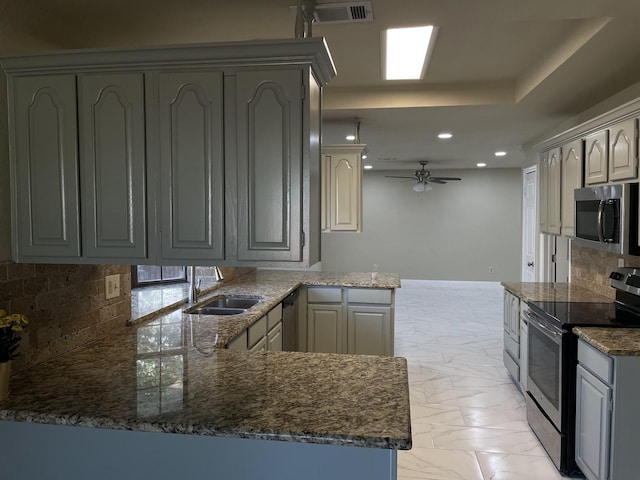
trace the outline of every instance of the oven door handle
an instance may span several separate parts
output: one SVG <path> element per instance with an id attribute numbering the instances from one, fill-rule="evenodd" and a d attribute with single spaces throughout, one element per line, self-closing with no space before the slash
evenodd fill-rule
<path id="1" fill-rule="evenodd" d="M 530 318 L 530 325 L 532 324 L 536 327 L 546 336 L 551 339 L 554 343 L 561 344 L 561 338 L 562 332 L 555 329 L 549 327 L 543 323 L 538 319 L 534 319 Z"/>
<path id="2" fill-rule="evenodd" d="M 605 200 L 600 200 L 598 207 L 597 218 L 597 230 L 600 243 L 605 243 L 604 232 L 604 224 L 603 220 L 605 204 Z"/>

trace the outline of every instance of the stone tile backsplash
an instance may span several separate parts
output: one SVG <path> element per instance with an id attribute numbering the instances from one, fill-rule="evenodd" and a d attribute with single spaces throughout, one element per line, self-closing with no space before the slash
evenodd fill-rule
<path id="1" fill-rule="evenodd" d="M 12 370 L 16 372 L 50 359 L 126 326 L 131 314 L 131 267 L 115 265 L 68 265 L 46 264 L 18 264 L 11 262 L 0 262 L 0 308 L 12 313 L 22 313 L 28 316 L 30 323 L 23 333 L 19 356 L 14 363 Z M 120 274 L 120 297 L 105 300 L 105 275 Z"/>
<path id="2" fill-rule="evenodd" d="M 615 298 L 615 291 L 610 285 L 609 274 L 618 267 L 618 259 L 623 257 L 625 266 L 634 267 L 640 267 L 640 257 L 628 255 L 623 256 L 607 252 L 579 246 L 572 244 L 571 251 L 571 283 L 578 285 L 611 298 Z"/>

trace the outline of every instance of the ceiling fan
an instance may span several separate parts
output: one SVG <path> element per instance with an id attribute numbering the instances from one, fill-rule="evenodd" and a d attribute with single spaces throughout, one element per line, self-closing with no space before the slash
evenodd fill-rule
<path id="1" fill-rule="evenodd" d="M 399 178 L 412 180 L 416 180 L 418 182 L 413 187 L 413 191 L 428 191 L 433 188 L 428 183 L 445 184 L 449 181 L 460 181 L 462 178 L 454 177 L 432 177 L 430 172 L 426 170 L 427 161 L 419 161 L 421 168 L 420 170 L 416 170 L 412 177 L 406 176 L 385 176 L 388 178 Z"/>

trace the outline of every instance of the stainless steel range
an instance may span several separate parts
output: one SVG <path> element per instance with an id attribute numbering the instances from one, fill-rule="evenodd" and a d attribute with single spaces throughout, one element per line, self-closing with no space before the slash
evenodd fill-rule
<path id="1" fill-rule="evenodd" d="M 571 331 L 574 326 L 640 327 L 640 269 L 620 268 L 610 274 L 611 286 L 616 290 L 616 301 L 607 303 L 545 302 L 530 302 L 528 339 L 527 420 L 556 466 L 563 474 L 579 473 L 575 460 L 575 413 L 577 346 L 577 337 Z"/>

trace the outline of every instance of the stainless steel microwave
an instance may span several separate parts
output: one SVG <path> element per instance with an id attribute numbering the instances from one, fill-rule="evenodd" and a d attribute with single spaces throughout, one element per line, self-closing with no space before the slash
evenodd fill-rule
<path id="1" fill-rule="evenodd" d="M 638 183 L 628 184 L 608 185 L 578 189 L 574 190 L 575 206 L 575 237 L 574 242 L 578 245 L 607 251 L 618 254 L 629 254 L 636 255 L 640 254 L 640 248 L 638 244 Z"/>

